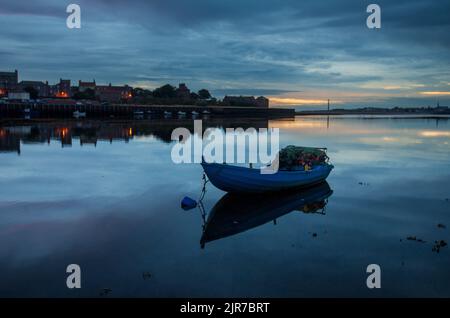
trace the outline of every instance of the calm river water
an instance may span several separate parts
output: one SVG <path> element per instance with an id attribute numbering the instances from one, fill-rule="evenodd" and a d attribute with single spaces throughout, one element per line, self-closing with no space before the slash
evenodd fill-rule
<path id="1" fill-rule="evenodd" d="M 199 197 L 202 185 L 202 167 L 197 164 L 173 164 L 170 155 L 173 144 L 170 139 L 172 129 L 182 126 L 192 129 L 192 120 L 149 120 L 126 122 L 65 121 L 29 124 L 11 124 L 0 126 L 0 296 L 65 297 L 311 297 L 319 296 L 394 297 L 450 296 L 450 251 L 448 246 L 436 248 L 436 241 L 450 243 L 450 122 L 447 118 L 325 117 L 299 117 L 294 120 L 224 120 L 216 118 L 203 121 L 204 126 L 280 128 L 282 146 L 291 144 L 309 146 L 326 147 L 335 167 L 326 184 L 307 191 L 259 197 L 231 197 L 208 183 L 204 201 L 204 219 L 199 209 L 185 211 L 179 207 L 183 196 Z M 82 289 L 70 290 L 66 287 L 66 266 L 79 263 L 82 274 Z M 381 268 L 381 289 L 371 290 L 366 285 L 368 264 L 378 264 Z"/>

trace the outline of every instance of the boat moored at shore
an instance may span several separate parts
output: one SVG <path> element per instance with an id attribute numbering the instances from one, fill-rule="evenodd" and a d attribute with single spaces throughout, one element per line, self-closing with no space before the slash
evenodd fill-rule
<path id="1" fill-rule="evenodd" d="M 298 188 L 309 186 L 322 182 L 326 179 L 334 167 L 332 164 L 323 164 L 312 167 L 310 170 L 280 170 L 273 174 L 262 174 L 260 169 L 229 165 L 228 164 L 210 163 L 203 162 L 202 166 L 211 183 L 218 188 L 224 191 L 234 193 L 256 193 L 280 191 L 285 189 Z"/>

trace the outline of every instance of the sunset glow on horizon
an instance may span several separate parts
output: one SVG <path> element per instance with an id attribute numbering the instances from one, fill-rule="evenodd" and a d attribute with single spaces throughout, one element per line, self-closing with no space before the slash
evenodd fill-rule
<path id="1" fill-rule="evenodd" d="M 425 92 L 420 92 L 421 95 L 426 95 L 437 96 L 442 95 L 440 96 L 445 96 L 450 95 L 450 92 L 442 91 L 427 91 Z"/>
<path id="2" fill-rule="evenodd" d="M 325 105 L 329 102 L 328 101 L 327 99 L 311 99 L 293 98 L 273 97 L 269 97 L 269 99 L 272 104 L 279 105 Z M 338 101 L 332 101 L 335 103 L 341 103 Z"/>

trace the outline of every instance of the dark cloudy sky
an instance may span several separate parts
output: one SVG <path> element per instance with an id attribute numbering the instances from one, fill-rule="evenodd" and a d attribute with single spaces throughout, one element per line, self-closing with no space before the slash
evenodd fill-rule
<path id="1" fill-rule="evenodd" d="M 291 104 L 321 107 L 327 98 L 343 106 L 406 106 L 435 105 L 437 101 L 450 106 L 450 0 L 242 0 L 69 0 L 0 0 L 0 70 L 19 70 L 21 79 L 57 81 L 61 77 L 77 81 L 95 78 L 97 82 L 131 85 L 152 88 L 168 82 L 174 84 L 185 82 L 194 89 L 207 88 L 218 96 L 226 94 L 250 94 L 271 96 L 272 104 Z M 380 4 L 382 12 L 382 29 L 369 30 L 366 25 L 366 6 L 371 3 Z M 71 2 L 81 5 L 82 29 L 67 29 L 66 24 L 66 8 Z"/>

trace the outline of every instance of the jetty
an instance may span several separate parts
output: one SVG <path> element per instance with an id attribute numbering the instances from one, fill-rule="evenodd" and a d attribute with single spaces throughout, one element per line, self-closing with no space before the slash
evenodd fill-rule
<path id="1" fill-rule="evenodd" d="M 181 105 L 150 105 L 128 104 L 88 104 L 66 103 L 62 99 L 60 103 L 55 103 L 17 102 L 10 101 L 6 103 L 0 104 L 0 118 L 23 118 L 25 113 L 31 114 L 32 117 L 47 118 L 62 118 L 73 117 L 74 112 L 86 113 L 86 117 L 93 118 L 112 117 L 131 117 L 137 114 L 149 114 L 157 116 L 164 116 L 170 114 L 175 117 L 181 114 L 188 116 L 195 115 L 200 115 L 244 117 L 263 117 L 272 119 L 285 118 L 293 118 L 295 115 L 295 109 L 270 108 L 245 106 L 223 106 L 213 105 L 209 106 Z"/>

